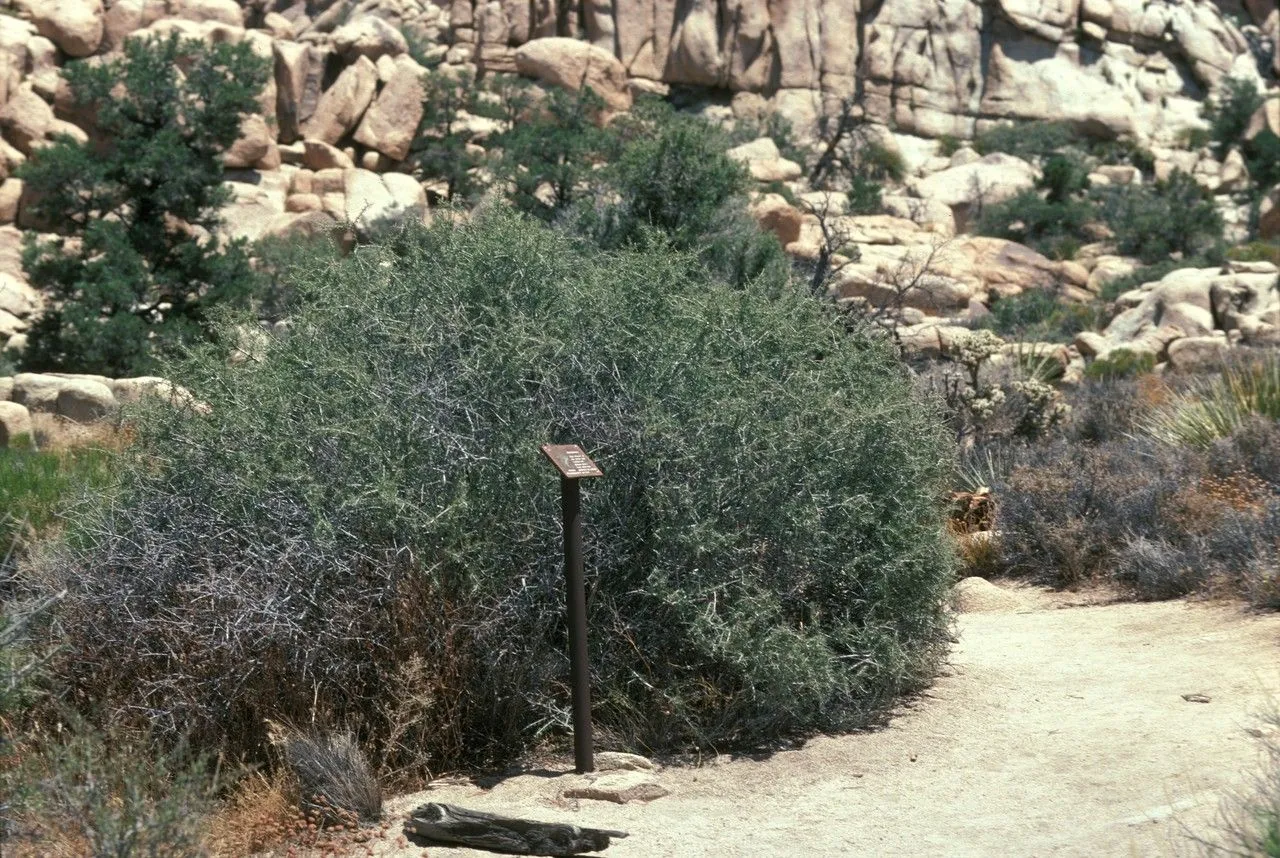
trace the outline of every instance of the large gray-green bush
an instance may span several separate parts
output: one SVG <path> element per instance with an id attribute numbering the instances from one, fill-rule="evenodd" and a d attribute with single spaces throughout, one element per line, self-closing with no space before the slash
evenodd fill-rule
<path id="1" fill-rule="evenodd" d="M 608 254 L 587 250 L 540 224 L 497 209 L 465 224 L 414 230 L 307 272 L 290 335 L 273 343 L 262 360 L 228 368 L 215 347 L 172 369 L 212 410 L 206 415 L 159 406 L 143 416 L 124 481 L 99 510 L 84 510 L 80 537 L 44 558 L 44 585 L 70 588 L 59 614 L 67 645 L 56 668 L 81 696 L 105 702 L 108 711 L 235 751 L 259 752 L 265 717 L 355 725 L 388 767 L 454 765 L 506 758 L 565 727 L 568 704 L 557 476 L 538 451 L 543 442 L 581 442 L 607 475 L 584 486 L 595 719 L 605 742 L 648 751 L 751 744 L 808 731 L 865 724 L 895 696 L 927 682 L 947 644 L 945 599 L 952 572 L 939 503 L 951 453 L 933 407 L 917 398 L 887 343 L 845 330 L 818 302 L 773 283 L 734 289 L 708 280 L 697 260 L 657 247 Z"/>

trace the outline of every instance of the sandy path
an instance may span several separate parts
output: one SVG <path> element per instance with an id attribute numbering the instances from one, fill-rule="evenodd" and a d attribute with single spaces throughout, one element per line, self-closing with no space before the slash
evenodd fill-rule
<path id="1" fill-rule="evenodd" d="M 1145 856 L 1189 853 L 1186 831 L 1207 832 L 1224 791 L 1241 785 L 1257 765 L 1259 742 L 1249 734 L 1272 697 L 1280 700 L 1280 617 L 1251 615 L 1237 607 L 1183 602 L 1055 608 L 1042 595 L 1022 591 L 1023 607 L 962 616 L 952 667 L 928 693 L 881 731 L 813 740 L 800 750 L 781 752 L 762 760 L 721 758 L 701 767 L 668 767 L 659 778 L 672 794 L 644 806 L 556 800 L 564 778 L 530 775 L 509 778 L 487 792 L 469 784 L 443 785 L 393 801 L 388 809 L 397 813 L 423 801 L 443 801 L 495 812 L 631 832 L 604 854 L 612 856 L 772 856 L 827 855 L 910 856 Z M 378 855 L 422 855 L 422 850 L 382 844 Z M 431 858 L 489 854 L 432 847 Z M 1187 702 L 1183 694 L 1206 694 L 1210 703 Z"/>

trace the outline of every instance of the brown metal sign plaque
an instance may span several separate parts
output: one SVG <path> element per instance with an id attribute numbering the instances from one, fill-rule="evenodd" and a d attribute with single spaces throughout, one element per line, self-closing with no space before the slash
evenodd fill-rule
<path id="1" fill-rule="evenodd" d="M 541 447 L 542 451 L 566 479 L 574 479 L 594 477 L 602 477 L 603 473 L 578 445 L 554 445 L 548 444 Z"/>

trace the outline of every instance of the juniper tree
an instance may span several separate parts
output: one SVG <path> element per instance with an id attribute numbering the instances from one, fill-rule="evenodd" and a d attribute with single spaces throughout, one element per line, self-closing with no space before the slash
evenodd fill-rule
<path id="1" fill-rule="evenodd" d="M 31 283 L 55 296 L 54 306 L 34 327 L 24 362 L 31 369 L 62 369 L 120 374 L 145 372 L 156 354 L 206 337 L 209 309 L 216 304 L 245 304 L 255 282 L 243 242 L 219 239 L 220 211 L 231 195 L 222 183 L 222 155 L 238 138 L 242 116 L 256 109 L 256 100 L 267 79 L 267 63 L 254 55 L 248 44 L 208 46 L 173 35 L 168 38 L 130 39 L 120 57 L 99 63 L 71 63 L 64 72 L 77 111 L 90 118 L 92 133 L 88 144 L 64 135 L 35 153 L 19 172 L 31 194 L 28 212 L 57 235 L 51 238 L 29 237 L 22 257 Z"/>

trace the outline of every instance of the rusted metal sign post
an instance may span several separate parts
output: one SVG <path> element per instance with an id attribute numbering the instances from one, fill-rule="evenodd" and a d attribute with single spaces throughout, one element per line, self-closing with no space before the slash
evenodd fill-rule
<path id="1" fill-rule="evenodd" d="M 588 659 L 585 590 L 582 551 L 582 524 L 579 480 L 583 478 L 602 477 L 603 473 L 578 445 L 547 445 L 540 448 L 561 473 L 564 561 L 570 648 L 575 767 L 579 774 L 594 771 L 590 689 L 590 671 Z"/>

